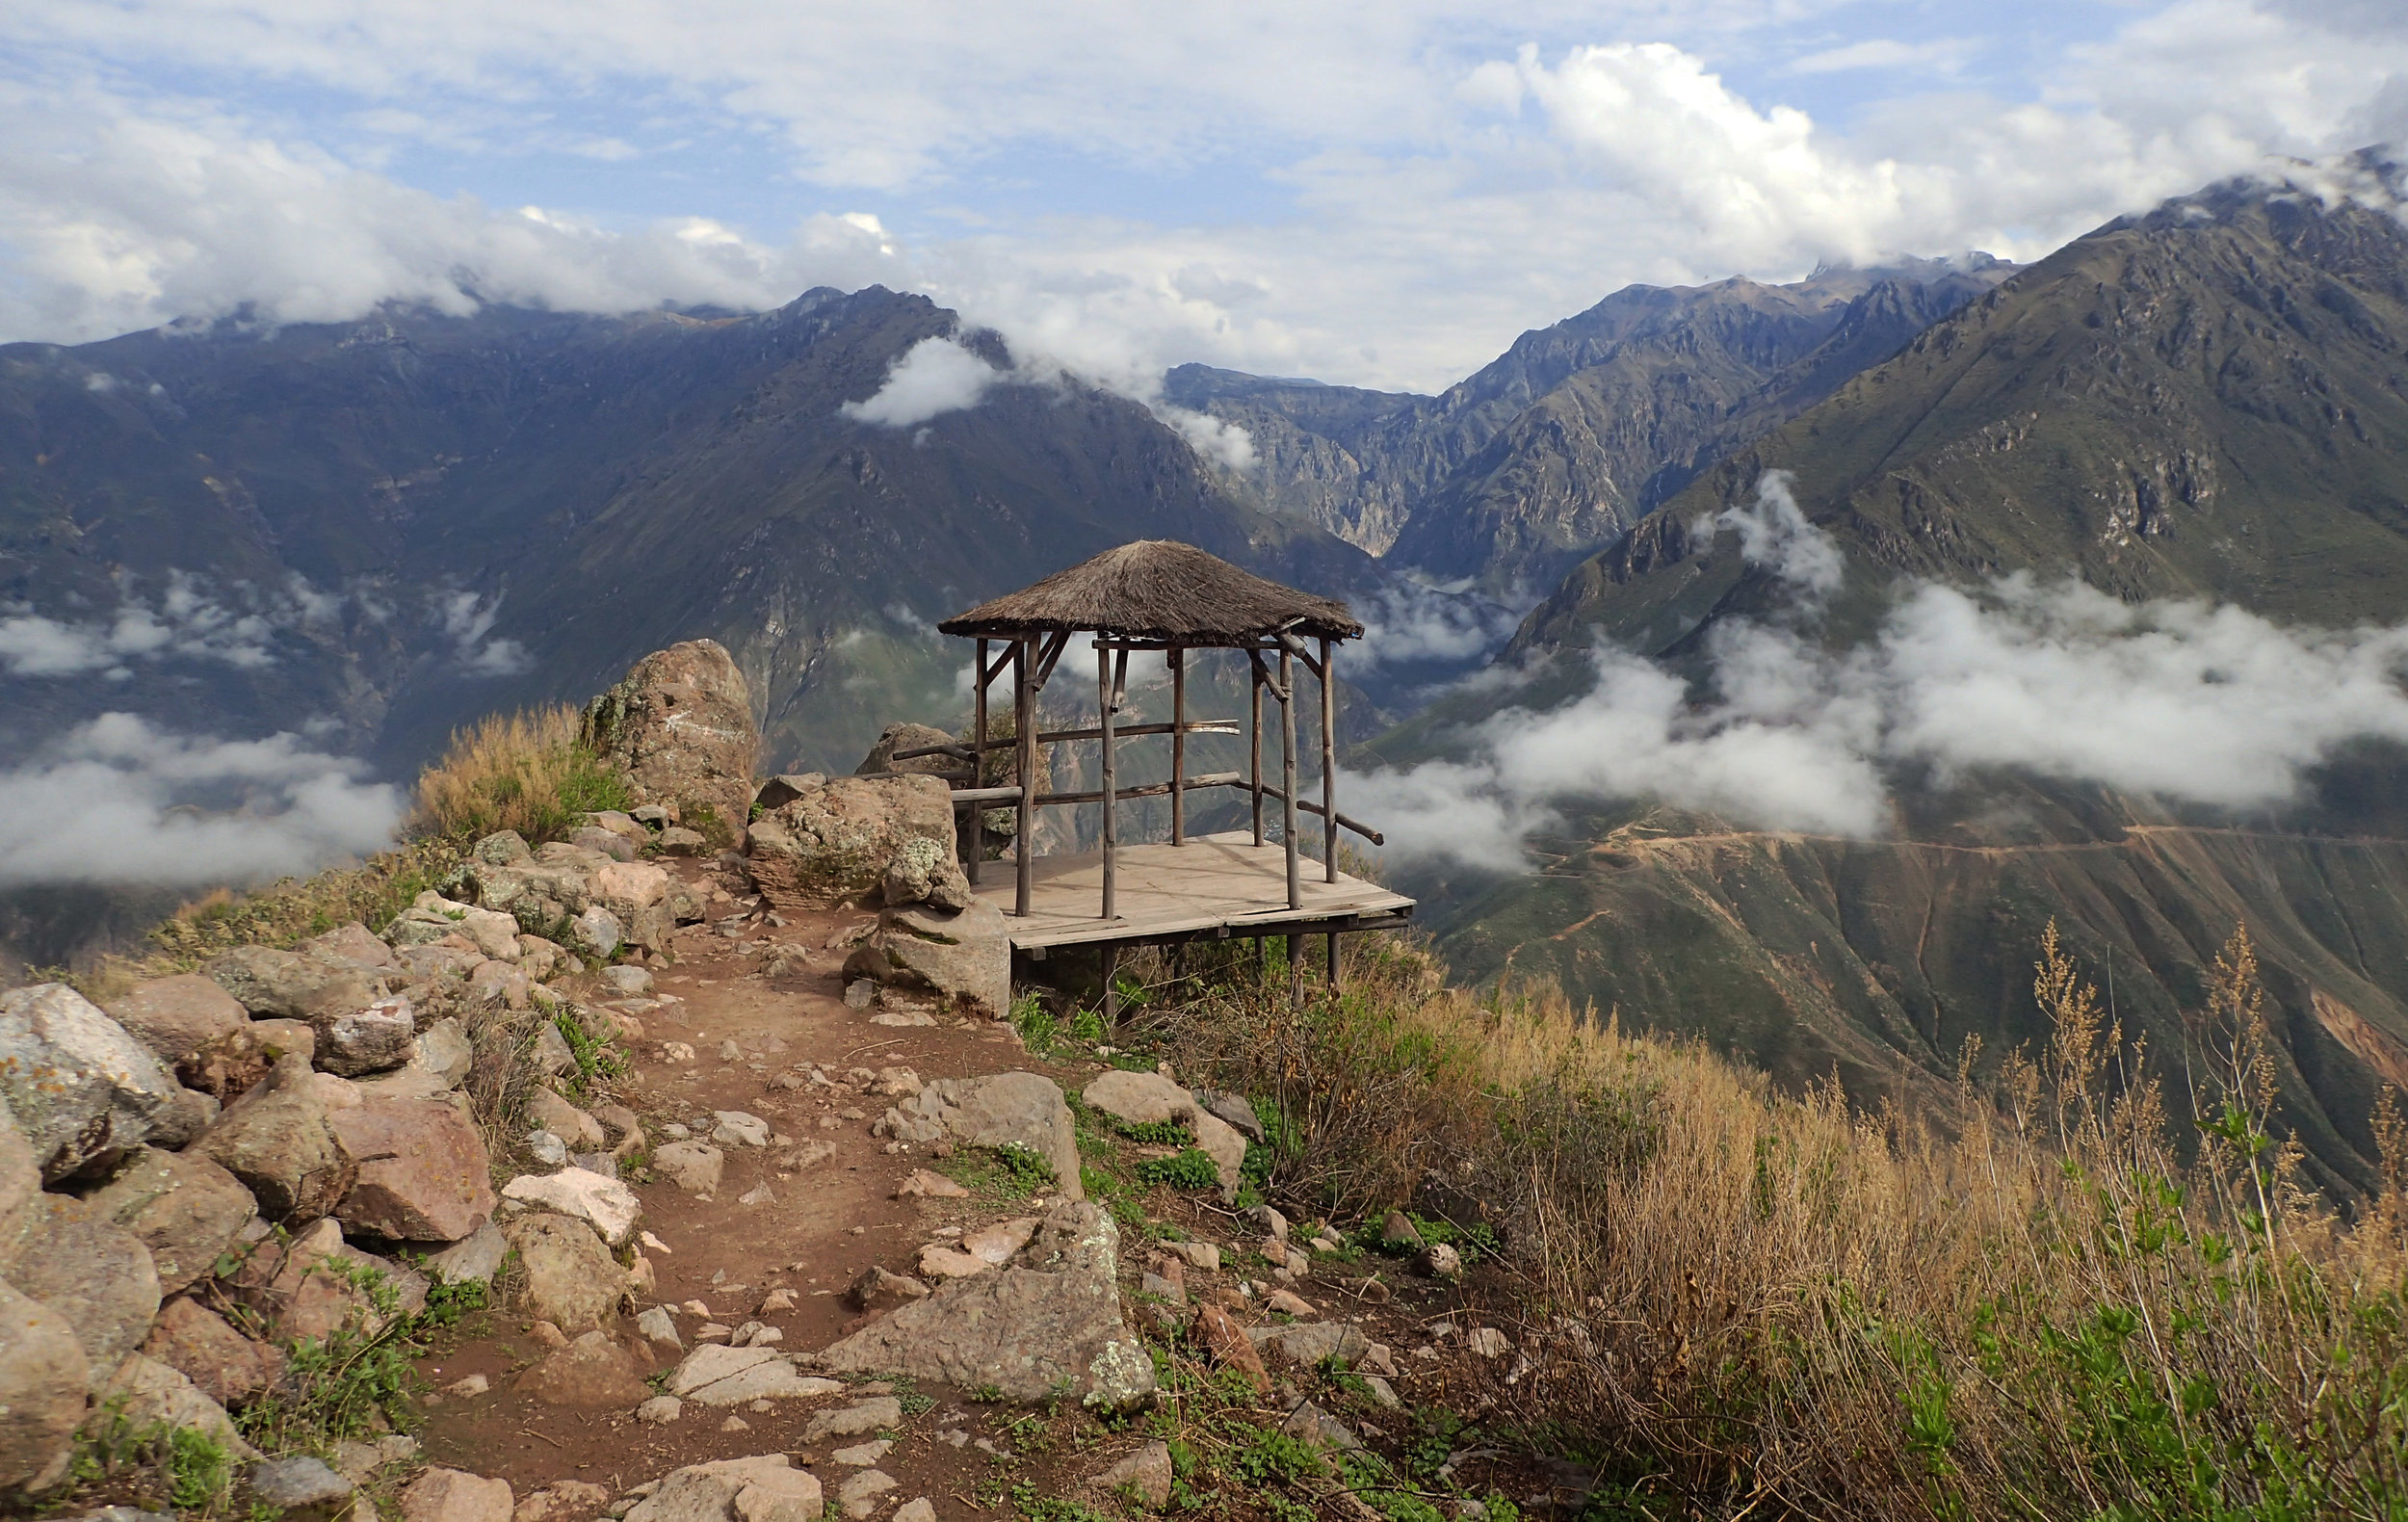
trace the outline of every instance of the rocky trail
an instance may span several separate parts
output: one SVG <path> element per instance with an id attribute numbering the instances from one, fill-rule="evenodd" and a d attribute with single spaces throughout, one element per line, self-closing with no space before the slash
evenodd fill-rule
<path id="1" fill-rule="evenodd" d="M 943 782 L 926 775 L 787 776 L 754 789 L 741 679 L 716 646 L 681 645 L 596 701 L 639 793 L 684 800 L 697 825 L 750 809 L 740 852 L 681 825 L 674 801 L 588 815 L 568 836 L 535 848 L 507 830 L 478 840 L 438 882 L 376 930 L 355 922 L 272 948 L 238 943 L 193 971 L 95 989 L 57 983 L 0 992 L 0 1511 L 404 1522 L 811 1522 L 816 1517 L 1510 1516 L 1543 1477 L 1466 1425 L 1522 1354 L 1512 1337 L 1481 1324 L 1480 1277 L 1405 1216 L 1341 1230 L 1292 1225 L 1253 1194 L 1263 1125 L 1245 1096 L 1191 1087 L 1060 993 L 1032 987 L 1022 1010 L 1049 1007 L 1031 1051 L 1013 1018 L 1010 949 L 993 909 L 970 901 Z"/>

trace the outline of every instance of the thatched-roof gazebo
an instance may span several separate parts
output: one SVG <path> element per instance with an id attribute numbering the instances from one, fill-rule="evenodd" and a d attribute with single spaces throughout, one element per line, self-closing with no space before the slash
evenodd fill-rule
<path id="1" fill-rule="evenodd" d="M 1284 813 L 1285 902 L 1258 905 L 1288 928 L 1322 911 L 1307 906 L 1299 856 L 1298 813 L 1318 814 L 1323 822 L 1324 883 L 1366 888 L 1337 871 L 1337 833 L 1342 826 L 1378 842 L 1377 833 L 1336 811 L 1334 649 L 1365 632 L 1344 604 L 1263 579 L 1185 542 L 1155 540 L 1125 544 L 940 622 L 941 632 L 977 641 L 974 736 L 964 750 L 972 785 L 955 796 L 969 806 L 968 870 L 976 886 L 984 835 L 979 804 L 1017 801 L 1013 915 L 1032 916 L 1037 865 L 1033 849 L 1034 809 L 1056 804 L 1101 803 L 1100 928 L 1056 938 L 1112 943 L 1195 934 L 1194 914 L 1171 914 L 1156 934 L 1144 925 L 1114 932 L 1121 863 L 1116 806 L 1123 800 L 1168 795 L 1171 849 L 1188 846 L 1186 794 L 1204 788 L 1238 787 L 1251 796 L 1253 853 L 1263 852 L 1265 799 L 1276 800 Z M 1189 721 L 1186 709 L 1187 656 L 1192 650 L 1244 651 L 1249 672 L 1248 771 L 1189 776 L 1186 740 L 1195 733 L 1237 734 L 1236 721 Z M 1035 702 L 1075 634 L 1091 631 L 1097 656 L 1098 727 L 1039 733 Z M 1168 723 L 1116 724 L 1126 695 L 1128 657 L 1134 650 L 1163 653 L 1172 680 L 1172 716 Z M 1094 792 L 1037 794 L 1039 744 L 1099 740 L 1102 787 Z M 1321 800 L 1297 798 L 1296 667 L 1300 665 L 1318 680 Z M 1114 748 L 1122 739 L 1168 735 L 1172 774 L 1165 781 L 1123 788 L 1117 781 Z M 1014 728 L 1009 741 L 988 742 L 988 690 L 1008 666 L 1013 674 Z M 1262 724 L 1265 693 L 1279 705 L 1281 775 L 1274 787 L 1263 775 Z M 985 755 L 1006 744 L 1017 748 L 1017 786 L 984 787 Z M 1317 891 L 1330 909 L 1344 897 L 1348 920 L 1360 920 L 1371 899 Z M 1385 924 L 1410 909 L 1410 902 L 1373 890 Z M 1225 936 L 1244 915 L 1233 913 L 1209 928 Z"/>

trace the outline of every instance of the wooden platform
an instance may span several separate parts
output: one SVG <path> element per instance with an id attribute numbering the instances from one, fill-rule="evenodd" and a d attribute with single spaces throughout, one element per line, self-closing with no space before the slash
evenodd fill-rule
<path id="1" fill-rule="evenodd" d="M 1411 914 L 1414 901 L 1349 876 L 1328 883 L 1319 861 L 1303 861 L 1302 908 L 1287 906 L 1285 851 L 1276 844 L 1254 847 L 1249 830 L 1192 838 L 1184 847 L 1160 844 L 1121 847 L 1116 853 L 1116 919 L 1100 919 L 1102 857 L 1098 852 L 1036 859 L 1030 915 L 1014 917 L 1014 868 L 1010 861 L 986 861 L 976 893 L 1004 911 L 1015 950 L 1034 951 L 1056 946 L 1131 944 L 1390 928 Z"/>

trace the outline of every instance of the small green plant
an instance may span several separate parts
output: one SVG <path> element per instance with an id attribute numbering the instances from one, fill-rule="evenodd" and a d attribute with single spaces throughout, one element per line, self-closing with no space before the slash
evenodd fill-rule
<path id="1" fill-rule="evenodd" d="M 1001 1146 L 964 1151 L 943 1165 L 946 1174 L 985 1200 L 1003 1202 L 1024 1199 L 1057 1183 L 1050 1162 L 1032 1149 L 1011 1142 Z"/>
<path id="2" fill-rule="evenodd" d="M 1217 1166 L 1210 1156 L 1199 1148 L 1190 1147 L 1172 1157 L 1150 1160 L 1139 1166 L 1138 1174 L 1141 1182 L 1187 1191 L 1193 1191 L 1217 1188 L 1218 1183 Z"/>
<path id="3" fill-rule="evenodd" d="M 1186 1125 L 1176 1121 L 1165 1120 L 1151 1122 L 1122 1122 L 1116 1127 L 1122 1135 L 1139 1143 L 1187 1147 L 1194 1146 L 1196 1141 L 1193 1131 Z"/>
<path id="4" fill-rule="evenodd" d="M 1057 1037 L 1057 1020 L 1036 994 L 1029 993 L 1014 999 L 1009 1011 L 1010 1022 L 1026 1049 L 1034 1055 L 1044 1056 L 1050 1053 Z"/>
<path id="5" fill-rule="evenodd" d="M 572 1099 L 586 1096 L 595 1083 L 623 1079 L 627 1070 L 623 1054 L 605 1037 L 595 1036 L 572 1008 L 563 1005 L 553 1014 L 553 1024 L 568 1047 L 575 1063 L 574 1076 L 565 1079 Z"/>
<path id="6" fill-rule="evenodd" d="M 170 1434 L 170 1500 L 178 1512 L 214 1511 L 230 1494 L 233 1477 L 233 1455 L 214 1437 L 194 1428 L 178 1428 Z"/>
<path id="7" fill-rule="evenodd" d="M 934 1408 L 935 1401 L 918 1389 L 916 1381 L 911 1376 L 892 1375 L 885 1378 L 905 1417 L 922 1415 Z"/>

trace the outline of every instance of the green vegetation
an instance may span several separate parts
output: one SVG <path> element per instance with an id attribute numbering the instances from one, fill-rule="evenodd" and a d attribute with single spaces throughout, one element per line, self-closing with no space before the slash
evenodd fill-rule
<path id="1" fill-rule="evenodd" d="M 1044 1157 L 1028 1147 L 1008 1143 L 1000 1147 L 966 1149 L 941 1165 L 943 1172 L 981 1198 L 992 1201 L 1020 1200 L 1057 1185 L 1053 1168 Z"/>
<path id="2" fill-rule="evenodd" d="M 1191 1146 L 1171 1157 L 1149 1160 L 1140 1164 L 1137 1171 L 1140 1182 L 1186 1191 L 1208 1190 L 1218 1186 L 1217 1168 L 1213 1159 L 1199 1148 Z"/>
<path id="3" fill-rule="evenodd" d="M 585 743 L 579 711 L 564 704 L 506 715 L 490 715 L 455 733 L 443 758 L 420 773 L 413 827 L 420 833 L 470 841 L 500 830 L 514 830 L 532 844 L 564 837 L 589 811 L 628 809 L 634 803 L 624 778 L 609 768 Z"/>
<path id="4" fill-rule="evenodd" d="M 552 1023 L 567 1045 L 575 1063 L 573 1074 L 563 1075 L 563 1087 L 571 1100 L 582 1103 L 596 1085 L 621 1079 L 627 1074 L 624 1056 L 608 1037 L 595 1035 L 576 1010 L 565 1005 L 553 1012 Z"/>

